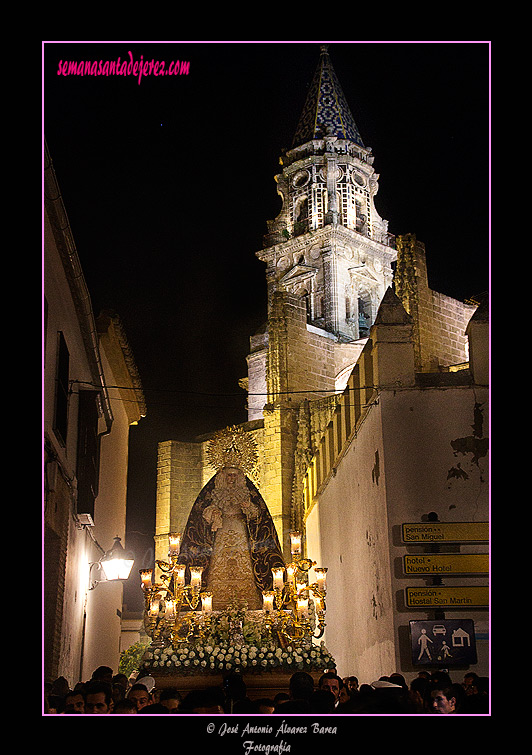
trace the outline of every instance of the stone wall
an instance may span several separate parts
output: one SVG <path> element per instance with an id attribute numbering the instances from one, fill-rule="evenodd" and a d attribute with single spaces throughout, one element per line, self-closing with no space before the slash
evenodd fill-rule
<path id="1" fill-rule="evenodd" d="M 463 363 L 468 361 L 468 345 L 465 332 L 468 322 L 475 310 L 476 306 L 465 304 L 459 301 L 429 289 L 425 298 L 421 300 L 419 312 L 420 324 L 420 335 L 422 354 L 422 366 L 426 369 L 435 369 Z"/>
<path id="2" fill-rule="evenodd" d="M 394 280 L 395 290 L 406 310 L 414 319 L 414 343 L 417 372 L 437 371 L 468 361 L 468 346 L 465 334 L 466 327 L 477 306 L 471 305 L 434 291 L 429 288 L 424 244 L 416 239 L 414 235 L 397 236 L 397 266 Z"/>
<path id="3" fill-rule="evenodd" d="M 203 448 L 201 443 L 173 441 L 160 442 L 158 449 L 155 549 L 155 559 L 166 560 L 168 551 L 168 532 L 183 532 L 191 508 L 203 485 L 204 473 Z"/>

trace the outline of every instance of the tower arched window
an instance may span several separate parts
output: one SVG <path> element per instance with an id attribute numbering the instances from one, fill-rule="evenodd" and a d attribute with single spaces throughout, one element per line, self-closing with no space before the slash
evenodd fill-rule
<path id="1" fill-rule="evenodd" d="M 301 297 L 305 303 L 306 313 L 306 319 L 307 323 L 310 323 L 312 318 L 311 305 L 310 294 L 305 288 L 301 293 Z"/>
<path id="2" fill-rule="evenodd" d="M 368 293 L 368 295 L 358 297 L 358 322 L 359 338 L 364 338 L 369 336 L 369 330 L 371 326 L 371 300 Z"/>
<path id="3" fill-rule="evenodd" d="M 294 235 L 300 235 L 304 233 L 308 230 L 308 199 L 306 195 L 297 200 L 297 203 L 294 209 Z"/>

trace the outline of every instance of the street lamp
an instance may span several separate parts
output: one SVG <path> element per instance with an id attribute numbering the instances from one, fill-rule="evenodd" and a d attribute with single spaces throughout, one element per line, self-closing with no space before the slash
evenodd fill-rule
<path id="1" fill-rule="evenodd" d="M 115 537 L 113 545 L 110 550 L 106 551 L 99 561 L 90 563 L 90 570 L 95 565 L 104 575 L 104 579 L 97 579 L 92 582 L 89 588 L 90 590 L 94 589 L 99 582 L 106 581 L 112 581 L 114 582 L 127 580 L 131 571 L 134 561 L 133 555 L 130 551 L 126 551 L 121 544 L 121 537 Z"/>

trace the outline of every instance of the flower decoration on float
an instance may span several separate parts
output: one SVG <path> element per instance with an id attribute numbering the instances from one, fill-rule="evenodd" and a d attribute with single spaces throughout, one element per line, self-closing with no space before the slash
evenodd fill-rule
<path id="1" fill-rule="evenodd" d="M 311 643 L 284 647 L 272 642 L 253 644 L 243 644 L 233 643 L 229 640 L 218 640 L 218 642 L 196 643 L 183 644 L 174 649 L 171 645 L 165 648 L 148 648 L 144 655 L 144 669 L 195 674 L 199 672 L 229 672 L 237 670 L 246 673 L 272 671 L 277 669 L 287 671 L 306 671 L 335 669 L 335 660 L 322 642 L 318 645 Z"/>

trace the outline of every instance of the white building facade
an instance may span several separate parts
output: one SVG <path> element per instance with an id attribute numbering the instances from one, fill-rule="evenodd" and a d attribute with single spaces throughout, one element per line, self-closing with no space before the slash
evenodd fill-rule
<path id="1" fill-rule="evenodd" d="M 106 665 L 118 672 L 122 603 L 122 583 L 105 581 L 98 562 L 118 536 L 125 547 L 128 442 L 129 426 L 145 415 L 145 405 L 139 376 L 119 318 L 110 312 L 95 318 L 66 212 L 48 150 L 45 145 L 44 163 L 43 264 L 43 432 L 44 436 L 43 473 L 43 605 L 44 681 L 51 681 L 63 675 L 71 685 L 88 679 L 98 666 Z"/>

